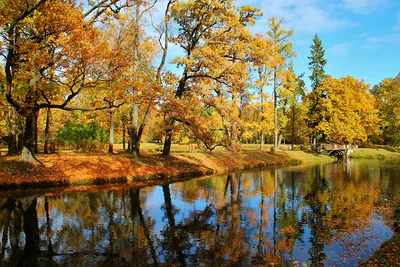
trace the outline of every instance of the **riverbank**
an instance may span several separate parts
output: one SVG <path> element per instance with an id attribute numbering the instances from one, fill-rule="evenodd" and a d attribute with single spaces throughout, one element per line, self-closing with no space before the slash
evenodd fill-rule
<path id="1" fill-rule="evenodd" d="M 359 148 L 352 153 L 350 154 L 350 158 L 354 158 L 373 159 L 383 159 L 396 158 L 400 158 L 400 153 L 394 151 L 390 151 L 386 149 L 382 148 Z"/>
<path id="2" fill-rule="evenodd" d="M 127 183 L 150 184 L 173 181 L 246 169 L 258 167 L 291 165 L 303 162 L 329 162 L 335 159 L 325 156 L 317 156 L 300 151 L 279 152 L 275 154 L 263 151 L 245 151 L 235 156 L 227 152 L 179 153 L 166 157 L 148 153 L 136 158 L 127 153 L 122 153 L 115 155 L 80 153 L 62 153 L 46 155 L 40 154 L 36 156 L 44 165 L 44 167 L 31 167 L 19 160 L 19 156 L 11 157 L 4 156 L 0 157 L 0 189 L 9 189 L 79 185 L 94 185 L 118 183 Z"/>

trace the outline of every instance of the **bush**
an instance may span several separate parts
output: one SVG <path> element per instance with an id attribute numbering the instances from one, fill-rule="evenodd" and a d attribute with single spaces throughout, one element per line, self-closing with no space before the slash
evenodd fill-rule
<path id="1" fill-rule="evenodd" d="M 276 150 L 274 146 L 273 145 L 270 149 L 270 152 L 274 154 L 275 154 Z"/>
<path id="2" fill-rule="evenodd" d="M 76 123 L 68 122 L 57 134 L 57 143 L 63 145 L 74 146 L 78 149 L 82 149 L 83 151 L 87 151 L 92 152 L 92 151 L 100 149 L 102 145 L 107 143 L 108 139 L 108 134 L 106 130 L 100 127 L 99 123 L 90 123 L 87 125 L 80 123 Z"/>

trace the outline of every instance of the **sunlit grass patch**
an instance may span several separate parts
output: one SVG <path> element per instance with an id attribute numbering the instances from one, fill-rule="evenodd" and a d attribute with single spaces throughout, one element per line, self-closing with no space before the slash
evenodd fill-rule
<path id="1" fill-rule="evenodd" d="M 299 161 L 303 163 L 313 163 L 328 162 L 332 162 L 336 160 L 335 158 L 329 156 L 323 155 L 317 155 L 309 153 L 302 151 L 282 151 L 277 153 L 285 154 L 294 160 Z"/>
<path id="2" fill-rule="evenodd" d="M 392 152 L 385 149 L 377 148 L 360 148 L 351 153 L 350 156 L 352 158 L 369 158 L 374 159 L 393 158 L 400 157 L 400 153 Z"/>

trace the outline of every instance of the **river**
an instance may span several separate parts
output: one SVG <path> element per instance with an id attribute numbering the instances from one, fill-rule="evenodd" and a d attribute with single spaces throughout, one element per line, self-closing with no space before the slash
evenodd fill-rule
<path id="1" fill-rule="evenodd" d="M 356 266 L 374 253 L 384 241 L 390 239 L 393 233 L 390 226 L 378 207 L 400 195 L 400 160 L 353 160 L 345 162 L 321 165 L 254 170 L 191 180 L 168 185 L 139 188 L 125 186 L 117 190 L 66 193 L 62 194 L 40 193 L 29 196 L 20 197 L 13 192 L 3 192 L 0 204 L 1 266 L 217 266 L 281 266 Z"/>

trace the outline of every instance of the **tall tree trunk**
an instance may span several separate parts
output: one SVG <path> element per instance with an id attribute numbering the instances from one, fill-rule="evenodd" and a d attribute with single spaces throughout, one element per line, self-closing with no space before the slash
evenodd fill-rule
<path id="1" fill-rule="evenodd" d="M 278 140 L 278 150 L 280 147 L 282 142 L 283 134 L 281 133 L 279 133 Z"/>
<path id="2" fill-rule="evenodd" d="M 139 153 L 140 151 L 140 144 L 141 140 L 144 130 L 145 126 L 147 125 L 147 121 L 152 109 L 152 104 L 149 104 L 147 107 L 147 108 L 142 121 L 139 127 L 138 132 L 137 139 L 138 137 L 138 143 Z"/>
<path id="3" fill-rule="evenodd" d="M 127 151 L 130 153 L 132 150 L 131 151 L 132 147 L 132 139 L 131 141 L 132 133 L 132 127 L 129 126 L 127 129 L 128 131 L 128 136 L 129 136 L 128 140 L 128 144 Z"/>
<path id="4" fill-rule="evenodd" d="M 14 32 L 15 26 L 13 27 L 9 27 L 8 32 L 8 45 L 5 68 L 6 80 L 6 97 L 8 102 L 11 103 L 10 98 L 11 100 L 11 92 L 13 84 L 13 71 L 12 73 L 13 60 L 15 60 L 14 43 L 15 39 Z M 16 136 L 14 125 L 13 121 L 12 121 L 15 115 L 16 111 L 14 107 L 11 107 L 10 112 L 12 114 L 8 114 L 8 107 L 5 107 L 7 123 L 8 131 L 8 154 L 13 155 L 17 153 Z M 7 41 L 7 36 L 6 39 Z"/>
<path id="5" fill-rule="evenodd" d="M 34 152 L 35 154 L 39 153 L 38 146 L 38 125 L 37 127 L 38 123 L 38 120 L 39 112 L 38 112 L 34 119 L 35 119 L 34 124 L 35 124 L 34 129 L 34 136 L 35 140 L 34 145 Z"/>
<path id="6" fill-rule="evenodd" d="M 263 79 L 261 70 L 259 70 L 259 77 L 261 84 L 259 89 L 260 99 L 261 116 L 261 120 L 263 123 L 264 119 L 264 109 L 263 102 L 264 104 L 263 90 L 262 79 Z M 264 139 L 265 139 L 263 130 L 261 130 L 260 139 L 260 150 L 262 150 L 264 146 Z"/>
<path id="7" fill-rule="evenodd" d="M 44 137 L 44 152 L 45 154 L 49 154 L 49 149 L 50 131 L 50 127 L 51 111 L 49 107 L 47 110 L 46 119 L 46 123 Z"/>
<path id="8" fill-rule="evenodd" d="M 168 156 L 170 155 L 172 140 L 172 134 L 173 130 L 172 129 L 168 129 L 165 136 L 165 140 L 162 155 L 164 156 Z"/>
<path id="9" fill-rule="evenodd" d="M 140 152 L 138 145 L 140 142 L 138 139 L 138 127 L 139 113 L 138 92 L 135 84 L 132 89 L 133 89 L 133 96 L 132 119 L 131 146 L 131 151 L 134 156 L 139 156 Z M 138 62 L 139 42 L 140 44 L 139 35 L 139 31 L 140 15 L 141 17 L 140 10 L 140 3 L 138 2 L 135 7 L 134 37 L 133 44 L 133 61 L 134 59 L 133 66 L 133 82 L 137 81 Z"/>
<path id="10" fill-rule="evenodd" d="M 263 150 L 265 137 L 264 134 L 264 133 L 262 130 L 260 137 L 261 141 L 260 139 L 260 150 Z"/>
<path id="11" fill-rule="evenodd" d="M 273 85 L 274 103 L 274 145 L 275 149 L 278 149 L 278 135 L 279 131 L 278 126 L 278 122 L 277 103 L 277 71 L 275 66 L 274 73 Z"/>
<path id="12" fill-rule="evenodd" d="M 132 142 L 132 152 L 134 156 L 139 156 L 140 154 L 140 141 L 138 135 L 138 131 L 139 109 L 139 105 L 136 101 L 137 101 L 138 93 L 136 89 L 135 88 L 133 93 L 135 101 L 134 100 L 132 118 L 132 138 L 131 136 Z"/>
<path id="13" fill-rule="evenodd" d="M 37 124 L 38 110 L 34 109 L 32 111 L 28 113 L 26 117 L 26 121 L 24 133 L 24 146 L 33 154 L 35 153 L 35 149 L 37 146 L 36 140 Z"/>
<path id="14" fill-rule="evenodd" d="M 7 124 L 7 128 L 8 134 L 7 139 L 8 151 L 8 155 L 14 155 L 18 152 L 17 145 L 16 135 L 14 121 L 13 123 L 13 119 L 15 116 L 15 108 L 13 107 L 10 108 L 7 106 L 4 107 L 4 112 Z"/>
<path id="15" fill-rule="evenodd" d="M 125 140 L 126 136 L 126 123 L 124 119 L 123 124 L 123 130 L 122 137 L 123 141 L 122 139 L 123 145 L 123 150 L 127 149 L 126 148 L 126 138 Z"/>
<path id="16" fill-rule="evenodd" d="M 18 148 L 18 152 L 22 152 L 24 145 L 24 136 L 22 130 L 18 135 L 18 140 L 17 144 Z"/>
<path id="17" fill-rule="evenodd" d="M 33 109 L 27 114 L 26 119 L 24 134 L 24 148 L 22 152 L 22 160 L 36 166 L 43 165 L 35 156 L 35 151 L 37 148 L 37 127 L 38 109 Z"/>
<path id="18" fill-rule="evenodd" d="M 292 150 L 294 150 L 295 142 L 295 106 L 293 103 L 292 108 L 292 139 L 291 137 L 292 141 Z"/>
<path id="19" fill-rule="evenodd" d="M 114 141 L 114 127 L 115 129 L 114 122 L 114 111 L 112 107 L 109 108 L 110 118 L 109 135 L 109 145 L 108 152 L 109 154 L 113 154 L 114 153 L 113 149 Z"/>

